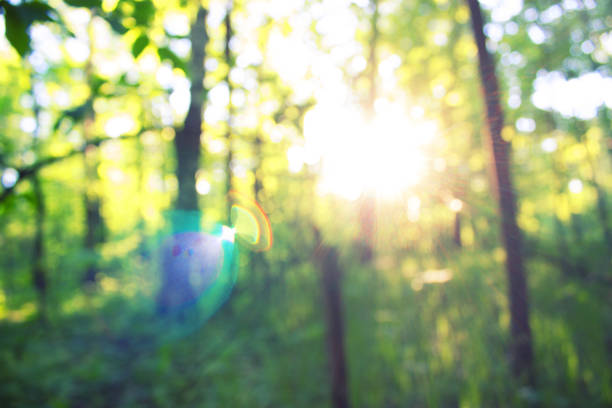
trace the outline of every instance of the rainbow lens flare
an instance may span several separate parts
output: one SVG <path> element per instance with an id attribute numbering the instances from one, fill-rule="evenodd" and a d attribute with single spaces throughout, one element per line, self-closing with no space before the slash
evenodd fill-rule
<path id="1" fill-rule="evenodd" d="M 222 235 L 193 231 L 176 233 L 165 240 L 159 250 L 162 282 L 157 298 L 157 304 L 161 311 L 174 310 L 201 300 L 203 295 L 211 296 L 208 292 L 219 286 L 226 287 L 226 290 L 230 290 L 234 280 L 231 276 L 231 267 L 233 255 L 233 241 L 225 239 Z"/>
<path id="2" fill-rule="evenodd" d="M 235 231 L 236 240 L 242 245 L 251 250 L 259 252 L 266 251 L 272 247 L 273 241 L 273 235 L 270 222 L 266 214 L 258 203 L 234 191 L 230 191 L 229 196 L 231 204 L 231 210 L 230 217 L 232 225 Z"/>
<path id="3" fill-rule="evenodd" d="M 237 278 L 236 258 L 237 250 L 234 240 L 234 229 L 223 225 L 204 226 L 202 214 L 196 211 L 171 211 L 166 214 L 166 228 L 159 232 L 152 243 L 155 266 L 154 270 L 157 274 L 156 285 L 149 293 L 148 300 L 153 303 L 151 310 L 155 311 L 150 328 L 159 342 L 173 341 L 197 330 L 211 317 L 215 314 L 230 296 Z"/>
<path id="4" fill-rule="evenodd" d="M 156 312 L 151 329 L 155 331 L 157 339 L 163 342 L 179 338 L 200 328 L 225 302 L 229 298 L 237 278 L 237 255 L 239 247 L 254 251 L 266 251 L 272 247 L 272 229 L 268 218 L 258 203 L 236 192 L 230 192 L 229 197 L 231 205 L 231 227 L 217 224 L 205 226 L 203 214 L 197 211 L 171 211 L 166 214 L 166 228 L 159 232 L 153 244 L 153 250 L 158 276 L 156 286 L 148 297 L 149 301 L 154 301 Z"/>

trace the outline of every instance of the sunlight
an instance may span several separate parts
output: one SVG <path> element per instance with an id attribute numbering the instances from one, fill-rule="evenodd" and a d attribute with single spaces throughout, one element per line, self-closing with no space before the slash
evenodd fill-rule
<path id="1" fill-rule="evenodd" d="M 568 183 L 568 187 L 571 193 L 576 194 L 578 194 L 582 192 L 583 188 L 583 184 L 581 180 L 574 178 Z"/>
<path id="2" fill-rule="evenodd" d="M 382 198 L 393 199 L 413 187 L 422 179 L 426 169 L 426 147 L 433 141 L 437 129 L 434 122 L 422 120 L 412 120 L 401 106 L 384 101 L 377 101 L 378 112 L 372 120 L 365 119 L 365 115 L 359 108 L 348 108 L 336 109 L 320 104 L 305 114 L 304 124 L 305 144 L 303 148 L 294 148 L 287 154 L 293 172 L 305 162 L 312 165 L 317 163 L 320 174 L 319 192 L 323 194 L 331 193 L 353 201 L 363 194 L 373 194 Z M 301 162 L 296 164 L 298 158 Z"/>
<path id="3" fill-rule="evenodd" d="M 0 175 L 0 185 L 1 183 L 4 188 L 12 188 L 17 182 L 19 178 L 19 172 L 15 169 L 10 167 L 3 170 L 1 177 Z"/>
<path id="4" fill-rule="evenodd" d="M 107 120 L 105 124 L 104 129 L 106 133 L 109 137 L 116 138 L 130 132 L 135 127 L 134 121 L 129 114 L 119 114 Z"/>
<path id="5" fill-rule="evenodd" d="M 461 211 L 463 207 L 463 202 L 460 200 L 456 198 L 453 198 L 449 203 L 449 207 L 451 210 L 451 211 L 456 213 Z"/>

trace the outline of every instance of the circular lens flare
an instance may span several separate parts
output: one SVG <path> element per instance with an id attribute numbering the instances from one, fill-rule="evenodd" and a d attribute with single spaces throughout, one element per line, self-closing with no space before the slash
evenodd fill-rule
<path id="1" fill-rule="evenodd" d="M 180 211 L 176 210 L 167 214 L 168 222 L 166 230 L 155 237 L 154 250 L 158 282 L 147 299 L 153 302 L 155 313 L 151 322 L 151 328 L 155 330 L 162 342 L 179 338 L 196 330 L 218 311 L 229 297 L 237 280 L 236 260 L 237 254 L 234 239 L 234 229 L 223 225 L 215 225 L 203 226 L 202 213 L 195 211 Z"/>
<path id="2" fill-rule="evenodd" d="M 260 252 L 269 250 L 272 246 L 273 242 L 273 236 L 270 222 L 266 214 L 258 203 L 232 190 L 229 194 L 230 203 L 232 203 L 230 217 L 237 241 L 248 248 L 254 251 Z"/>

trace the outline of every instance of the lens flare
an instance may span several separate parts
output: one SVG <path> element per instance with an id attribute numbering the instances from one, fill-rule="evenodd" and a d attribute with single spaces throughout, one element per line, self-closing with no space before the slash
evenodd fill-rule
<path id="1" fill-rule="evenodd" d="M 156 236 L 154 247 L 154 259 L 158 276 L 156 288 L 151 293 L 148 300 L 154 303 L 155 316 L 151 322 L 159 341 L 171 341 L 193 332 L 203 326 L 206 321 L 216 313 L 229 297 L 235 284 L 237 276 L 236 264 L 237 250 L 234 241 L 235 229 L 221 225 L 204 226 L 202 214 L 196 211 L 172 211 L 166 214 L 168 222 L 167 227 Z"/>
<path id="2" fill-rule="evenodd" d="M 130 277 L 140 282 L 142 299 L 146 305 L 144 310 L 150 311 L 149 317 L 140 322 L 144 329 L 154 334 L 155 344 L 177 340 L 199 329 L 220 309 L 230 296 L 237 279 L 238 249 L 243 248 L 255 251 L 266 251 L 272 247 L 272 229 L 267 216 L 256 202 L 236 192 L 230 192 L 229 197 L 231 204 L 231 226 L 207 223 L 203 214 L 198 211 L 170 211 L 164 214 L 164 226 L 151 239 L 146 246 L 154 267 L 144 269 L 143 275 Z"/>
<path id="3" fill-rule="evenodd" d="M 229 194 L 229 199 L 232 204 L 230 217 L 232 225 L 235 231 L 237 241 L 247 248 L 254 251 L 260 252 L 269 250 L 272 246 L 273 242 L 273 235 L 270 222 L 266 214 L 258 203 L 232 190 Z"/>
<path id="4" fill-rule="evenodd" d="M 217 281 L 225 263 L 229 263 L 232 259 L 227 259 L 223 246 L 223 242 L 220 237 L 210 234 L 199 232 L 191 231 L 176 234 L 166 239 L 160 249 L 162 273 L 162 286 L 158 299 L 159 306 L 171 309 L 176 308 L 197 300 Z"/>

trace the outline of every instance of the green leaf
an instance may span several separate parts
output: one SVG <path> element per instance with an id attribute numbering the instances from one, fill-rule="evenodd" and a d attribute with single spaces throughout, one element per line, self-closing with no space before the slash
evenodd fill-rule
<path id="1" fill-rule="evenodd" d="M 17 7 L 19 13 L 22 19 L 25 23 L 28 26 L 37 21 L 51 21 L 55 20 L 51 16 L 56 17 L 57 15 L 56 11 L 51 7 L 46 4 L 36 1 L 22 4 Z"/>
<path id="2" fill-rule="evenodd" d="M 145 0 L 141 1 L 135 1 L 134 4 L 135 7 L 133 16 L 136 20 L 136 24 L 142 26 L 148 26 L 151 20 L 155 13 L 155 8 L 153 4 L 150 0 Z"/>
<path id="3" fill-rule="evenodd" d="M 184 61 L 175 54 L 167 47 L 160 47 L 157 51 L 158 55 L 162 61 L 165 60 L 169 60 L 172 62 L 173 66 L 181 69 L 185 71 L 186 67 Z"/>
<path id="4" fill-rule="evenodd" d="M 102 0 L 65 0 L 65 3 L 71 6 L 75 7 L 79 7 L 94 8 L 94 7 L 101 8 L 102 2 Z"/>
<path id="5" fill-rule="evenodd" d="M 64 116 L 69 118 L 76 122 L 83 120 L 86 114 L 93 109 L 93 105 L 91 99 L 88 99 L 85 103 L 65 112 L 64 111 Z"/>
<path id="6" fill-rule="evenodd" d="M 5 12 L 5 26 L 6 38 L 10 43 L 23 58 L 31 49 L 30 44 L 30 38 L 27 32 L 28 25 L 23 20 L 16 6 L 11 5 L 5 2 L 3 5 Z"/>
<path id="7" fill-rule="evenodd" d="M 146 34 L 143 33 L 135 40 L 132 46 L 132 53 L 135 59 L 139 56 L 149 43 L 149 40 Z"/>
<path id="8" fill-rule="evenodd" d="M 129 30 L 122 24 L 121 20 L 121 16 L 116 14 L 117 13 L 113 13 L 105 18 L 113 30 L 117 33 L 122 35 L 128 32 Z"/>
<path id="9" fill-rule="evenodd" d="M 31 51 L 30 38 L 28 32 L 29 27 L 35 22 L 54 21 L 52 17 L 57 17 L 57 14 L 53 8 L 43 3 L 36 1 L 22 4 L 15 6 L 5 1 L 0 3 L 5 12 L 5 26 L 6 38 L 22 57 Z"/>

